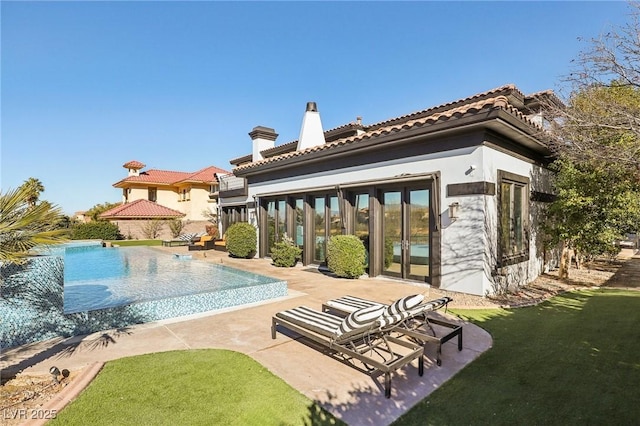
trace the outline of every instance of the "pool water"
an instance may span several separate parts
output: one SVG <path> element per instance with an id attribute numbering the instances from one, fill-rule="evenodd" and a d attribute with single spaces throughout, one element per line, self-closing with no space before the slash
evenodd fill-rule
<path id="1" fill-rule="evenodd" d="M 136 303 L 251 287 L 255 287 L 281 281 L 276 279 L 224 266 L 191 259 L 185 256 L 174 256 L 146 247 L 104 248 L 100 245 L 66 247 L 64 257 L 64 313 L 66 314 L 121 306 Z"/>

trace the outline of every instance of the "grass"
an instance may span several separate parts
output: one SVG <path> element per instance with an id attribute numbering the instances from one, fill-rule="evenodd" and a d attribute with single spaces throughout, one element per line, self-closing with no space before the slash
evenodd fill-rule
<path id="1" fill-rule="evenodd" d="M 217 425 L 328 425 L 343 424 L 248 356 L 227 350 L 190 350 L 158 353 L 126 358 L 108 362 L 96 378 L 76 400 L 58 414 L 52 425 Z"/>
<path id="2" fill-rule="evenodd" d="M 640 378 L 640 292 L 601 289 L 568 293 L 553 298 L 539 306 L 511 310 L 457 311 L 458 316 L 475 323 L 491 333 L 494 340 L 493 347 L 430 396 L 418 404 L 393 424 L 400 425 L 525 424 L 530 425 L 553 424 L 599 424 L 636 425 L 640 416 L 640 405 L 637 401 Z"/>
<path id="3" fill-rule="evenodd" d="M 110 242 L 114 245 L 123 247 L 130 246 L 158 246 L 162 245 L 162 240 L 114 240 Z"/>
<path id="4" fill-rule="evenodd" d="M 494 338 L 493 347 L 396 421 L 394 425 L 489 425 L 596 424 L 635 425 L 640 417 L 640 404 L 636 404 L 640 378 L 640 291 L 596 289 L 563 294 L 535 307 L 506 310 L 458 310 L 455 314 L 486 329 Z M 219 350 L 192 350 L 147 355 L 110 362 L 82 395 L 61 413 L 53 424 L 135 425 L 181 424 L 304 425 L 343 424 L 244 354 Z"/>

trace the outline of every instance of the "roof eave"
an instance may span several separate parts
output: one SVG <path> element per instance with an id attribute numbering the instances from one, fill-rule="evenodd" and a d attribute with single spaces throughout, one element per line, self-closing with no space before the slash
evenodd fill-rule
<path id="1" fill-rule="evenodd" d="M 465 130 L 470 126 L 475 126 L 489 117 L 486 115 L 480 118 L 476 115 L 451 120 L 425 125 L 405 130 L 398 130 L 378 136 L 368 138 L 364 138 L 352 144 L 351 143 L 326 150 L 313 152 L 300 156 L 296 156 L 273 162 L 266 163 L 246 170 L 234 170 L 234 174 L 240 177 L 244 177 L 289 167 L 293 164 L 298 165 L 323 161 L 332 157 L 341 155 L 347 152 L 364 152 L 375 149 L 380 149 L 383 145 L 398 142 L 407 143 L 418 137 L 441 135 L 447 133 L 459 132 Z"/>
<path id="2" fill-rule="evenodd" d="M 301 156 L 296 156 L 277 161 L 264 164 L 256 167 L 238 171 L 234 170 L 236 176 L 245 177 L 286 168 L 294 164 L 298 165 L 309 164 L 329 159 L 335 156 L 339 156 L 347 152 L 364 152 L 377 149 L 386 144 L 397 143 L 408 143 L 417 138 L 436 137 L 469 131 L 473 128 L 484 127 L 506 134 L 524 146 L 544 154 L 548 154 L 548 147 L 535 139 L 536 129 L 519 118 L 501 108 L 493 108 L 491 110 L 422 126 L 418 126 L 405 130 L 398 130 L 371 138 L 365 138 L 355 142 L 355 146 L 348 144 L 321 151 L 312 152 Z"/>

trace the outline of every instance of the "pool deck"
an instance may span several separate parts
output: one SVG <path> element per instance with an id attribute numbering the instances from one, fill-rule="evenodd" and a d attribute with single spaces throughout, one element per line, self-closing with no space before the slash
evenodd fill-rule
<path id="1" fill-rule="evenodd" d="M 320 309 L 324 301 L 349 294 L 387 303 L 408 294 L 423 293 L 428 300 L 447 294 L 435 289 L 382 278 L 341 279 L 329 276 L 312 267 L 276 268 L 267 259 L 232 259 L 222 251 L 189 252 L 196 259 L 219 263 L 288 281 L 289 295 L 278 299 L 223 310 L 96 333 L 86 336 L 50 340 L 7 350 L 0 355 L 0 369 L 13 369 L 28 374 L 46 374 L 53 364 L 60 369 L 90 371 L 98 363 L 129 356 L 173 350 L 212 348 L 229 349 L 247 354 L 298 390 L 350 425 L 388 425 L 493 345 L 490 335 L 478 327 L 447 316 L 449 320 L 460 322 L 463 326 L 463 350 L 458 352 L 455 338 L 443 345 L 442 366 L 435 365 L 435 345 L 426 345 L 425 373 L 421 378 L 417 372 L 417 361 L 392 375 L 392 399 L 384 398 L 383 377 L 372 377 L 279 332 L 275 340 L 271 338 L 271 318 L 276 312 L 302 305 Z M 187 247 L 157 247 L 168 254 L 187 254 Z M 462 301 L 465 296 L 450 293 L 454 306 L 469 306 L 469 299 Z"/>

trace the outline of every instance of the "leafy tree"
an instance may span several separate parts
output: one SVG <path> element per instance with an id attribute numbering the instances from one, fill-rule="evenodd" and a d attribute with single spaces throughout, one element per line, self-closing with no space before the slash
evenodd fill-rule
<path id="1" fill-rule="evenodd" d="M 111 202 L 106 202 L 104 203 L 95 205 L 85 212 L 85 217 L 89 217 L 93 220 L 101 220 L 99 217 L 100 214 L 111 209 L 120 205 L 122 203 L 118 202 L 113 203 Z"/>
<path id="2" fill-rule="evenodd" d="M 551 96 L 541 100 L 544 115 L 549 121 L 546 129 L 551 137 L 549 143 L 558 158 L 554 166 L 557 172 L 555 186 L 558 197 L 549 207 L 547 229 L 551 242 L 559 242 L 562 247 L 560 277 L 568 276 L 568 257 L 571 249 L 575 250 L 578 260 L 600 254 L 615 251 L 614 242 L 624 233 L 640 229 L 640 37 L 640 5 L 632 3 L 629 23 L 606 33 L 598 39 L 591 40 L 590 47 L 581 53 L 574 63 L 574 70 L 564 79 L 570 92 L 564 104 Z"/>
<path id="3" fill-rule="evenodd" d="M 620 239 L 624 233 L 638 228 L 640 215 L 640 187 L 629 178 L 626 167 L 588 163 L 578 163 L 564 158 L 553 163 L 556 173 L 554 182 L 557 198 L 549 207 L 547 213 L 546 231 L 553 244 L 560 243 L 563 250 L 563 256 L 560 274 L 563 278 L 568 276 L 568 260 L 569 250 L 574 250 L 579 268 L 582 260 L 603 254 L 614 255 L 619 251 L 614 242 Z"/>
<path id="4" fill-rule="evenodd" d="M 62 217 L 61 210 L 56 206 L 46 201 L 32 205 L 30 199 L 32 188 L 23 184 L 20 188 L 2 193 L 0 191 L 0 262 L 23 264 L 30 249 L 38 245 L 50 245 L 64 242 L 67 230 L 58 228 Z"/>
<path id="5" fill-rule="evenodd" d="M 640 174 L 640 91 L 640 3 L 630 3 L 630 21 L 619 28 L 612 28 L 599 38 L 590 40 L 590 46 L 579 54 L 570 73 L 563 79 L 570 93 L 566 107 L 560 103 L 543 101 L 546 117 L 554 119 L 549 127 L 554 137 L 554 149 L 576 161 L 595 160 L 625 165 L 637 178 Z"/>
<path id="6" fill-rule="evenodd" d="M 38 200 L 40 195 L 45 189 L 41 181 L 35 178 L 30 177 L 23 183 L 22 187 L 24 187 L 26 192 L 26 200 L 30 206 L 35 206 Z"/>

